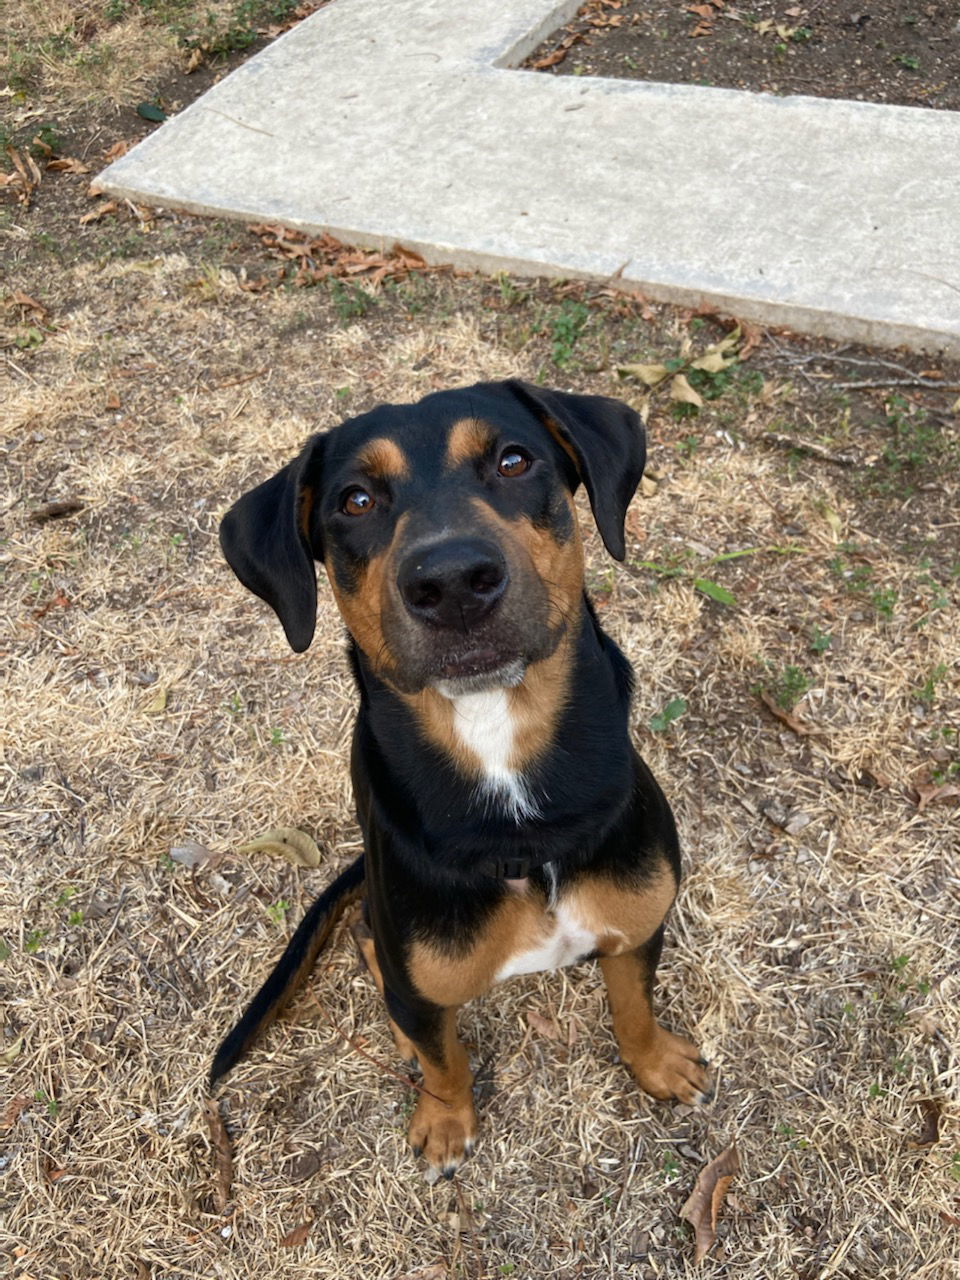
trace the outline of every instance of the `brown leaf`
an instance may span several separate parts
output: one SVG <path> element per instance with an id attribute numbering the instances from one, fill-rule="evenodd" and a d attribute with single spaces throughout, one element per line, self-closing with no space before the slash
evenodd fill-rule
<path id="1" fill-rule="evenodd" d="M 913 788 L 917 796 L 917 808 L 920 813 L 929 805 L 938 801 L 960 797 L 960 787 L 947 783 L 938 784 L 934 783 L 917 783 Z"/>
<path id="2" fill-rule="evenodd" d="M 793 715 L 788 711 L 778 705 L 774 699 L 765 691 L 761 691 L 759 695 L 761 700 L 774 716 L 794 732 L 800 736 L 816 735 L 818 731 Z"/>
<path id="3" fill-rule="evenodd" d="M 116 212 L 118 205 L 116 201 L 112 200 L 107 200 L 95 209 L 90 211 L 79 219 L 80 225 L 85 225 L 98 220 L 110 213 Z"/>
<path id="4" fill-rule="evenodd" d="M 530 1026 L 537 1032 L 547 1038 L 558 1041 L 561 1039 L 561 1034 L 556 1020 L 547 1018 L 533 1010 L 527 1010 L 527 1019 Z"/>
<path id="5" fill-rule="evenodd" d="M 8 1103 L 0 1120 L 0 1131 L 7 1131 L 15 1125 L 23 1111 L 31 1105 L 31 1099 L 26 1095 L 15 1095 Z"/>
<path id="6" fill-rule="evenodd" d="M 708 21 L 713 20 L 715 12 L 713 8 L 710 4 L 695 4 L 688 5 L 686 11 L 694 14 Z"/>
<path id="7" fill-rule="evenodd" d="M 941 1112 L 941 1106 L 937 1100 L 930 1098 L 924 1098 L 919 1101 L 923 1122 L 923 1126 L 919 1135 L 914 1139 L 908 1140 L 907 1146 L 914 1149 L 921 1149 L 935 1145 L 939 1140 Z"/>
<path id="8" fill-rule="evenodd" d="M 47 170 L 71 173 L 76 174 L 85 174 L 90 172 L 90 166 L 78 159 L 73 157 L 60 157 L 49 160 L 46 166 Z"/>
<path id="9" fill-rule="evenodd" d="M 125 155 L 132 145 L 131 141 L 122 139 L 112 144 L 104 153 L 103 158 L 107 163 L 112 162 L 120 158 Z"/>
<path id="10" fill-rule="evenodd" d="M 37 311 L 43 318 L 47 313 L 47 308 L 41 303 L 26 293 L 19 289 L 15 289 L 12 295 L 12 299 L 15 304 L 23 308 Z"/>
<path id="11" fill-rule="evenodd" d="M 718 1213 L 733 1178 L 741 1169 L 735 1141 L 725 1150 L 701 1170 L 691 1195 L 680 1210 L 680 1216 L 690 1222 L 694 1229 L 696 1244 L 694 1262 L 699 1263 L 715 1242 Z"/>
<path id="12" fill-rule="evenodd" d="M 214 1192 L 215 1203 L 219 1212 L 223 1212 L 226 1208 L 231 1196 L 233 1173 L 232 1147 L 216 1101 L 208 1098 L 204 1105 L 210 1139 L 215 1152 L 216 1170 L 216 1180 Z"/>
<path id="13" fill-rule="evenodd" d="M 288 1248 L 295 1248 L 304 1244 L 308 1237 L 312 1226 L 312 1222 L 302 1222 L 283 1237 L 280 1241 L 281 1247 Z"/>
<path id="14" fill-rule="evenodd" d="M 321 1169 L 323 1162 L 321 1153 L 313 1148 L 309 1148 L 293 1159 L 285 1170 L 285 1176 L 290 1182 L 297 1183 L 306 1181 Z"/>
<path id="15" fill-rule="evenodd" d="M 413 1272 L 409 1272 L 397 1277 L 396 1280 L 446 1280 L 450 1273 L 447 1266 L 444 1262 L 439 1262 Z"/>
<path id="16" fill-rule="evenodd" d="M 121 402 L 119 397 L 116 392 L 110 392 L 105 402 L 104 409 L 113 411 L 121 409 Z"/>

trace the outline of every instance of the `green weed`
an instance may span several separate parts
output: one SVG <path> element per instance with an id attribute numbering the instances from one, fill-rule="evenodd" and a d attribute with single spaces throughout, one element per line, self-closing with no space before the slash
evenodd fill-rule
<path id="1" fill-rule="evenodd" d="M 650 718 L 649 725 L 652 732 L 663 732 L 672 723 L 684 714 L 687 709 L 687 703 L 685 699 L 678 697 L 667 702 L 660 711 Z"/>

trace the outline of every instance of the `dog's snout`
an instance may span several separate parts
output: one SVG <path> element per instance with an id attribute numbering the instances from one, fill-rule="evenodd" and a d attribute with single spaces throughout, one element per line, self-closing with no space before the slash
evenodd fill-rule
<path id="1" fill-rule="evenodd" d="M 407 609 L 412 616 L 433 626 L 466 630 L 476 625 L 492 611 L 503 594 L 509 578 L 504 556 L 496 545 L 486 540 L 461 538 L 444 540 L 410 553 L 401 564 L 397 579 L 398 588 Z"/>

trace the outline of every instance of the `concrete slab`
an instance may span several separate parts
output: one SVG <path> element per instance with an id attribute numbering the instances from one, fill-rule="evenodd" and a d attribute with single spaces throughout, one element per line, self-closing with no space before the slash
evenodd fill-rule
<path id="1" fill-rule="evenodd" d="M 105 171 L 98 180 L 105 191 L 155 205 L 326 231 L 361 246 L 403 242 L 431 261 L 519 273 L 609 278 L 657 300 L 722 307 L 746 319 L 835 337 L 960 355 L 960 113 L 593 78 L 552 77 L 509 69 L 576 10 L 576 0 L 335 0 L 257 55 Z"/>

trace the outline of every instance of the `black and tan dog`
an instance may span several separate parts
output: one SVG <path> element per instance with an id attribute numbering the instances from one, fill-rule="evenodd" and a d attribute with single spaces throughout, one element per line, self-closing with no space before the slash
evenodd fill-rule
<path id="1" fill-rule="evenodd" d="M 601 628 L 584 590 L 582 549 L 572 495 L 582 480 L 607 551 L 623 560 L 625 512 L 644 469 L 643 427 L 630 408 L 612 399 L 558 393 L 511 380 L 432 394 L 417 404 L 381 407 L 313 438 L 298 458 L 237 502 L 222 522 L 222 550 L 241 581 L 274 608 L 295 651 L 304 651 L 313 637 L 317 600 L 314 560 L 322 561 L 351 638 L 350 655 L 361 698 L 352 747 L 352 776 L 365 851 L 313 905 L 266 983 L 215 1056 L 212 1083 L 228 1071 L 306 976 L 345 902 L 364 891 L 361 950 L 383 994 L 400 1054 L 419 1061 L 425 1085 L 408 1133 L 414 1151 L 450 1176 L 473 1145 L 476 1127 L 467 1055 L 456 1033 L 457 1008 L 505 978 L 599 957 L 622 1057 L 643 1089 L 658 1098 L 703 1099 L 706 1067 L 693 1044 L 659 1027 L 650 1002 L 666 916 L 680 876 L 677 837 L 670 807 L 628 738 L 629 663 Z"/>

